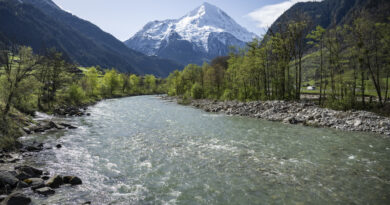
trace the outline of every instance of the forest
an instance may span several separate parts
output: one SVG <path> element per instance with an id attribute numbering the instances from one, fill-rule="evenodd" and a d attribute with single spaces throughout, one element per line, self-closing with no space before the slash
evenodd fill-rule
<path id="1" fill-rule="evenodd" d="M 318 25 L 314 31 L 308 31 L 310 20 L 303 15 L 283 25 L 281 23 L 275 31 L 271 30 L 261 39 L 256 39 L 248 44 L 246 49 L 232 49 L 230 56 L 216 58 L 209 64 L 205 63 L 201 66 L 189 65 L 182 71 L 174 71 L 167 79 L 167 93 L 172 96 L 183 96 L 183 102 L 191 98 L 195 99 L 206 98 L 221 100 L 236 100 L 243 101 L 266 100 L 301 100 L 305 94 L 315 95 L 319 105 L 343 110 L 354 109 L 367 109 L 371 107 L 382 107 L 389 102 L 390 54 L 390 24 L 372 20 L 368 17 L 356 18 L 352 24 L 347 24 L 329 29 L 325 29 Z M 304 64 L 308 57 L 315 65 L 314 78 L 309 81 L 303 80 L 308 71 Z M 312 91 L 306 90 L 303 85 L 316 87 L 319 89 Z"/>

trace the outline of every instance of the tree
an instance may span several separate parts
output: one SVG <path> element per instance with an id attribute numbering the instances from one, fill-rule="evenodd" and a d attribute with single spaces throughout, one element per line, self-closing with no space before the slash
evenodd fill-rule
<path id="1" fill-rule="evenodd" d="M 122 87 L 121 90 L 122 90 L 122 94 L 123 94 L 127 91 L 128 93 L 130 89 L 130 80 L 129 75 L 125 74 L 121 73 L 123 74 L 120 74 L 120 79 Z"/>
<path id="2" fill-rule="evenodd" d="M 35 78 L 42 84 L 39 90 L 38 99 L 38 108 L 43 109 L 42 103 L 46 103 L 50 109 L 51 108 L 56 96 L 57 91 L 63 87 L 66 83 L 71 81 L 72 74 L 69 72 L 72 66 L 64 60 L 61 53 L 56 51 L 57 50 L 53 48 L 48 50 L 46 54 L 42 59 L 42 63 L 34 74 Z"/>
<path id="3" fill-rule="evenodd" d="M 132 74 L 132 76 L 131 74 L 129 78 L 130 92 L 132 94 L 138 94 L 139 90 L 139 81 L 140 81 L 139 77 L 134 74 Z"/>
<path id="4" fill-rule="evenodd" d="M 91 96 L 95 96 L 98 88 L 98 78 L 99 74 L 98 70 L 94 67 L 90 67 L 85 74 L 86 84 L 86 91 L 87 95 Z"/>
<path id="5" fill-rule="evenodd" d="M 322 105 L 323 101 L 323 96 L 327 96 L 325 90 L 323 95 L 323 86 L 324 82 L 323 79 L 325 74 L 324 71 L 324 46 L 325 42 L 324 39 L 324 35 L 326 30 L 322 27 L 321 26 L 317 26 L 316 29 L 307 35 L 307 38 L 312 40 L 307 43 L 311 45 L 315 45 L 315 47 L 319 49 L 320 55 L 320 89 L 319 104 Z"/>
<path id="6" fill-rule="evenodd" d="M 2 66 L 6 80 L 7 92 L 5 98 L 5 107 L 3 110 L 3 121 L 7 117 L 11 107 L 14 103 L 13 101 L 17 93 L 16 93 L 19 87 L 20 83 L 27 79 L 38 66 L 40 63 L 40 57 L 33 54 L 32 48 L 23 46 L 12 50 L 5 49 L 0 51 L 0 65 Z"/>
<path id="7" fill-rule="evenodd" d="M 118 89 L 119 85 L 120 85 L 119 82 L 118 74 L 115 69 L 113 69 L 106 72 L 103 78 L 103 85 L 104 93 L 108 94 L 107 93 L 108 91 L 109 96 L 113 96 L 114 92 Z"/>
<path id="8" fill-rule="evenodd" d="M 144 83 L 145 85 L 145 89 L 146 93 L 148 93 L 149 94 L 154 92 L 156 88 L 156 79 L 154 75 L 145 75 Z"/>

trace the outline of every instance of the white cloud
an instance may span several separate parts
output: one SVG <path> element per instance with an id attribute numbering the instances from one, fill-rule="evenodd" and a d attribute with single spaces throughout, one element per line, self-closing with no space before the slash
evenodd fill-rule
<path id="1" fill-rule="evenodd" d="M 248 14 L 247 16 L 258 23 L 255 25 L 260 28 L 266 28 L 270 27 L 275 20 L 287 10 L 291 7 L 296 3 L 301 2 L 316 1 L 314 0 L 288 0 L 277 4 L 267 5 L 260 8 Z"/>

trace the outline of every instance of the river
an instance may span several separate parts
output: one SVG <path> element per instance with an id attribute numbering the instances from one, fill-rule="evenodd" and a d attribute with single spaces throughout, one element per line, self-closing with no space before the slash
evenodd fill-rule
<path id="1" fill-rule="evenodd" d="M 162 100 L 156 96 L 142 96 L 117 99 L 105 100 L 89 108 L 90 116 L 65 119 L 80 128 L 74 130 L 30 136 L 25 139 L 42 141 L 53 146 L 58 142 L 64 146 L 60 149 L 51 149 L 40 152 L 34 159 L 33 165 L 57 174 L 72 175 L 79 176 L 83 181 L 83 185 L 73 187 L 64 186 L 56 190 L 56 194 L 49 197 L 34 195 L 33 200 L 35 204 L 79 204 L 89 200 L 94 204 L 219 204 L 223 205 L 234 204 L 390 204 L 390 140 L 384 136 L 365 133 L 345 132 L 324 128 L 312 128 L 248 118 L 207 113 L 197 109 Z"/>

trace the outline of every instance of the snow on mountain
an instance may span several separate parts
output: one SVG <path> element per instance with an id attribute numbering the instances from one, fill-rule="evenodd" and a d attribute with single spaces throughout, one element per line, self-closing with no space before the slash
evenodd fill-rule
<path id="1" fill-rule="evenodd" d="M 203 3 L 202 5 L 181 18 L 161 21 L 156 21 L 150 22 L 144 26 L 144 28 L 127 41 L 125 42 L 129 47 L 149 55 L 159 55 L 163 46 L 172 46 L 172 43 L 183 45 L 183 41 L 187 41 L 192 44 L 194 52 L 203 52 L 205 56 L 206 60 L 215 56 L 206 55 L 211 53 L 216 54 L 225 54 L 228 46 L 241 46 L 257 37 L 255 34 L 248 31 L 237 23 L 223 11 L 217 7 L 208 3 Z M 211 47 L 216 48 L 215 44 L 224 44 L 225 49 L 220 46 L 216 46 L 224 51 L 211 50 Z M 219 42 L 213 42 L 210 40 L 217 41 Z"/>

